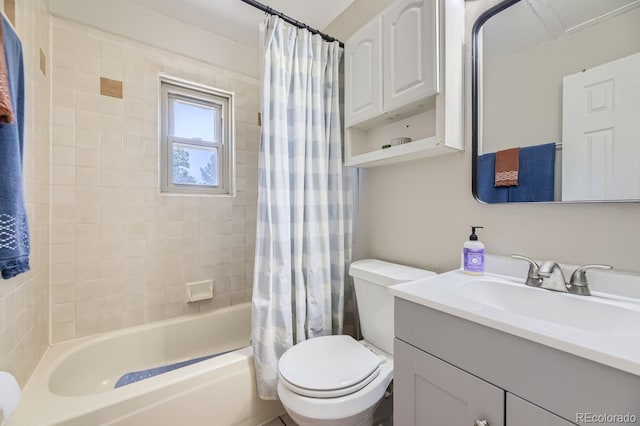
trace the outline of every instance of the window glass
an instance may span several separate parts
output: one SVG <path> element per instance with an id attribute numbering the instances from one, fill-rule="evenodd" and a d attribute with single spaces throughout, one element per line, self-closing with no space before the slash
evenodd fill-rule
<path id="1" fill-rule="evenodd" d="M 172 104 L 173 116 L 173 131 L 172 136 L 193 139 L 198 139 L 213 142 L 219 142 L 220 107 L 207 106 L 174 98 Z"/>
<path id="2" fill-rule="evenodd" d="M 183 144 L 173 143 L 172 174 L 172 179 L 174 184 L 183 185 L 198 185 L 219 186 L 218 163 L 218 153 L 216 148 L 197 147 Z"/>

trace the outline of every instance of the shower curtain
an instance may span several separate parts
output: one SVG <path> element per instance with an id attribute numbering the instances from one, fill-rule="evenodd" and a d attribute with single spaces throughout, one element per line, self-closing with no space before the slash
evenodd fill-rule
<path id="1" fill-rule="evenodd" d="M 352 205 L 351 180 L 342 163 L 342 136 L 340 117 L 339 68 L 342 51 L 337 41 L 330 43 L 304 29 L 293 27 L 277 17 L 269 17 L 266 27 L 262 92 L 262 123 L 259 159 L 259 183 L 256 248 L 252 309 L 252 340 L 259 395 L 264 399 L 277 399 L 278 360 L 284 352 L 298 342 L 318 336 L 342 333 L 346 270 L 351 259 Z"/>

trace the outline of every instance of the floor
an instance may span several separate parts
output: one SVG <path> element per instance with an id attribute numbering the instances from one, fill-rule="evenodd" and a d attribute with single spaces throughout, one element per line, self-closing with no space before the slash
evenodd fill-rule
<path id="1" fill-rule="evenodd" d="M 376 411 L 373 426 L 393 426 L 393 413 L 392 409 L 393 405 L 393 396 L 383 400 Z M 289 415 L 285 413 L 279 417 L 263 425 L 264 426 L 298 426 L 289 416 Z"/>
<path id="2" fill-rule="evenodd" d="M 281 416 L 263 425 L 264 426 L 297 426 L 297 424 L 290 418 L 288 414 L 287 415 L 286 413 Z"/>

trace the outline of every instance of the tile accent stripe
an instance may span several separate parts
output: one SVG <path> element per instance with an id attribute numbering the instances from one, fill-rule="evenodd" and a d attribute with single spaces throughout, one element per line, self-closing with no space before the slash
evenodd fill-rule
<path id="1" fill-rule="evenodd" d="M 102 77 L 100 79 L 100 95 L 107 96 L 122 99 L 123 95 L 122 81 L 113 80 Z"/>

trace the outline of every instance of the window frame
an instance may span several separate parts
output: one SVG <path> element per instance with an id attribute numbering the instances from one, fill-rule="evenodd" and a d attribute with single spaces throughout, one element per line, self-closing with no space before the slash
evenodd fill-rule
<path id="1" fill-rule="evenodd" d="M 160 79 L 159 152 L 159 189 L 162 194 L 227 196 L 235 196 L 235 137 L 233 113 L 234 109 L 234 94 L 231 92 L 171 77 L 161 75 Z M 173 149 L 175 145 L 197 148 L 217 149 L 218 166 L 218 186 L 196 184 L 177 184 L 173 182 Z M 219 141 L 209 141 L 173 136 L 174 124 L 172 112 L 172 106 L 175 101 L 181 101 L 201 106 L 219 108 L 220 114 L 220 122 Z"/>

